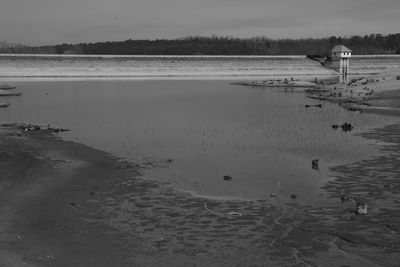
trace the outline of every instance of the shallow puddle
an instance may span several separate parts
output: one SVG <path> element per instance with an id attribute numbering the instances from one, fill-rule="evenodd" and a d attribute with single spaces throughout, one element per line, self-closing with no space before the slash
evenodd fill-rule
<path id="1" fill-rule="evenodd" d="M 61 135 L 65 139 L 80 142 L 115 154 L 140 164 L 144 167 L 145 175 L 182 190 L 201 196 L 219 199 L 270 199 L 271 194 L 283 194 L 289 201 L 292 194 L 303 200 L 313 198 L 320 193 L 320 187 L 333 177 L 328 167 L 368 158 L 378 153 L 379 144 L 357 134 L 399 121 L 394 117 L 348 112 L 334 104 L 324 103 L 322 108 L 305 108 L 305 104 L 317 104 L 315 100 L 307 99 L 303 93 L 296 90 L 248 87 L 230 85 L 229 81 L 189 80 L 159 80 L 137 81 L 105 80 L 99 81 L 50 81 L 14 82 L 23 96 L 6 99 L 11 103 L 10 107 L 1 111 L 0 117 L 3 122 L 26 122 L 44 125 L 50 124 L 73 130 Z M 330 125 L 351 122 L 356 127 L 350 133 L 332 129 Z M 314 159 L 319 159 L 319 169 L 313 169 L 310 162 Z M 232 177 L 228 182 L 224 176 Z"/>

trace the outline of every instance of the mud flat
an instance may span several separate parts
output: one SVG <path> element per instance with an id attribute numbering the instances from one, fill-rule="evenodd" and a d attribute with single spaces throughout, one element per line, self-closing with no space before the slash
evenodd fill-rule
<path id="1" fill-rule="evenodd" d="M 395 73 L 384 73 L 382 74 L 352 79 L 348 84 L 342 85 L 332 85 L 324 86 L 325 91 L 311 94 L 307 97 L 314 99 L 339 103 L 343 107 L 349 110 L 399 116 L 400 114 L 400 76 Z"/>
<path id="2" fill-rule="evenodd" d="M 294 88 L 316 88 L 320 90 L 321 86 L 314 82 L 305 81 L 301 81 L 298 79 L 295 80 L 294 78 L 289 79 L 285 78 L 287 79 L 274 79 L 255 81 L 251 81 L 235 82 L 231 84 L 238 85 L 250 86 L 263 87 L 270 87 L 277 88 L 275 87 Z"/>
<path id="3" fill-rule="evenodd" d="M 76 143 L 63 141 L 55 135 L 40 131 L 23 132 L 13 126 L 1 127 L 0 136 L 0 170 L 2 174 L 0 182 L 1 198 L 0 211 L 2 222 L 0 229 L 0 266 L 160 266 L 189 266 L 274 265 L 278 266 L 307 265 L 327 266 L 340 264 L 370 266 L 396 266 L 400 259 L 400 218 L 397 211 L 400 207 L 400 169 L 398 165 L 400 139 L 398 135 L 399 126 L 392 126 L 364 136 L 393 144 L 385 147 L 389 155 L 335 168 L 338 174 L 335 180 L 324 186 L 325 194 L 320 195 L 312 204 L 303 203 L 300 196 L 293 198 L 279 191 L 266 198 L 255 201 L 221 201 L 195 197 L 175 190 L 168 185 L 142 178 L 140 166 L 120 160 L 109 154 Z M 359 198 L 369 204 L 368 215 L 355 215 L 355 203 Z M 345 201 L 341 200 L 342 192 L 346 195 Z"/>

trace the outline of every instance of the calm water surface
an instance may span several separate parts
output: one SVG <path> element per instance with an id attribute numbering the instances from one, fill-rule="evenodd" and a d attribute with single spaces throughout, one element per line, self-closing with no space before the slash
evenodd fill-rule
<path id="1" fill-rule="evenodd" d="M 1 122 L 26 122 L 44 125 L 51 124 L 73 130 L 62 135 L 65 139 L 77 141 L 124 157 L 136 163 L 151 161 L 160 163 L 163 167 L 146 170 L 145 175 L 198 195 L 219 198 L 262 199 L 279 190 L 287 194 L 297 194 L 305 198 L 314 196 L 319 193 L 318 188 L 330 178 L 328 167 L 337 164 L 356 161 L 378 152 L 378 144 L 359 137 L 357 133 L 398 121 L 394 118 L 349 112 L 335 105 L 326 103 L 322 109 L 305 109 L 304 104 L 315 104 L 314 100 L 306 99 L 303 93 L 295 90 L 254 88 L 230 85 L 228 81 L 155 80 L 141 81 L 110 80 L 106 81 L 48 81 L 14 82 L 23 95 L 6 99 L 12 106 L 0 111 Z M 348 133 L 332 129 L 331 124 L 349 122 L 355 125 L 354 132 Z M 320 159 L 320 171 L 311 169 L 311 161 L 314 157 Z M 233 180 L 228 182 L 223 180 L 224 175 L 232 176 Z M 172 164 L 164 161 L 168 159 L 173 159 Z"/>

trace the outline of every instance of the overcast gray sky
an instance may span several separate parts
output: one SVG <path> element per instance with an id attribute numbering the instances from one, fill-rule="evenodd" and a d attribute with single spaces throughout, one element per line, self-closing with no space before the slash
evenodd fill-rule
<path id="1" fill-rule="evenodd" d="M 176 38 L 192 35 L 217 35 L 241 37 L 264 36 L 275 38 L 323 37 L 334 35 L 361 35 L 371 33 L 391 33 L 400 32 L 400 0 L 0 0 L 0 41 L 16 42 L 34 45 L 45 44 L 88 42 L 112 40 Z"/>

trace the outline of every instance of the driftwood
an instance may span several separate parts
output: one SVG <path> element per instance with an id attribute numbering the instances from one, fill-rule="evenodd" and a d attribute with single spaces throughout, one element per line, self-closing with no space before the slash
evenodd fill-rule
<path id="1" fill-rule="evenodd" d="M 17 89 L 15 88 L 17 87 L 6 84 L 1 84 L 0 86 L 0 90 L 6 90 Z"/>
<path id="2" fill-rule="evenodd" d="M 241 82 L 234 82 L 230 84 L 235 85 L 240 85 L 256 87 L 268 87 L 275 88 L 273 87 L 290 88 L 312 88 L 317 89 L 321 86 L 312 82 L 303 82 L 292 80 L 286 80 L 288 79 L 283 80 L 277 79 L 279 80 L 269 80 L 261 81 Z"/>
<path id="3" fill-rule="evenodd" d="M 0 90 L 0 96 L 19 96 L 22 94 L 19 92 L 9 92 L 4 90 Z"/>
<path id="4" fill-rule="evenodd" d="M 360 103 L 361 104 L 355 103 L 342 103 L 341 105 L 342 107 L 352 111 L 371 112 L 390 115 L 395 115 L 399 116 L 400 114 L 400 108 L 387 107 L 375 106 L 368 105 Z"/>
<path id="5" fill-rule="evenodd" d="M 58 133 L 67 131 L 71 131 L 69 129 L 54 127 L 49 126 L 51 125 L 47 125 L 47 127 L 43 127 L 39 125 L 22 123 L 9 123 L 7 124 L 0 124 L 0 127 L 14 127 L 26 133 L 27 132 L 36 131 L 40 131 L 54 133 Z"/>

